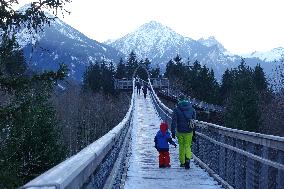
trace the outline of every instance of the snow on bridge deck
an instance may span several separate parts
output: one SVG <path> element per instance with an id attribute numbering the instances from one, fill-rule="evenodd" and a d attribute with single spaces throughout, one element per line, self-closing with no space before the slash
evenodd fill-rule
<path id="1" fill-rule="evenodd" d="M 159 128 L 159 125 L 161 121 L 157 114 L 149 96 L 145 100 L 142 94 L 139 97 L 137 94 L 136 98 L 133 122 L 131 153 L 125 186 L 126 189 L 140 189 L 175 188 L 210 189 L 217 189 L 222 187 L 202 169 L 191 160 L 191 168 L 188 170 L 179 167 L 178 152 L 178 148 L 170 147 L 171 168 L 163 168 L 165 169 L 158 168 L 158 153 L 154 147 L 154 137 Z"/>

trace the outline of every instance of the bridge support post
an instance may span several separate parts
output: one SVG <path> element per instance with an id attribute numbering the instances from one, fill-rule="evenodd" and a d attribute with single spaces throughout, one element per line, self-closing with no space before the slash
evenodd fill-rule
<path id="1" fill-rule="evenodd" d="M 204 139 L 203 138 L 199 138 L 198 143 L 198 148 L 199 146 L 198 150 L 199 148 L 198 152 L 199 158 L 202 160 L 200 161 L 204 161 L 203 157 L 204 159 L 204 149 L 205 151 L 204 146 Z"/>
<path id="2" fill-rule="evenodd" d="M 261 164 L 260 172 L 259 183 L 259 187 L 262 189 L 268 189 L 269 186 L 268 185 L 269 174 L 268 176 L 269 167 L 267 165 L 263 164 Z M 265 146 L 263 146 L 261 150 L 261 156 L 266 159 L 268 159 L 268 155 L 269 151 L 268 151 L 269 149 Z"/>
<path id="3" fill-rule="evenodd" d="M 203 140 L 203 147 L 202 151 L 203 155 L 202 160 L 204 163 L 208 165 L 209 163 L 208 159 L 209 161 L 210 157 L 209 159 L 210 149 L 209 147 L 210 143 L 210 142 L 206 140 Z M 207 137 L 209 134 L 209 132 L 207 130 L 203 130 L 203 135 L 204 133 Z"/>
<path id="4" fill-rule="evenodd" d="M 227 149 L 226 158 L 226 181 L 232 186 L 234 186 L 234 182 L 235 176 L 234 177 L 235 170 L 234 172 L 235 168 L 235 163 L 231 163 L 235 161 L 235 154 L 237 154 L 233 151 L 229 149 Z M 234 139 L 230 137 L 227 140 L 227 144 L 233 146 L 234 146 Z"/>
<path id="5" fill-rule="evenodd" d="M 247 157 L 246 164 L 246 187 L 247 189 L 254 188 L 255 184 L 255 179 L 254 179 L 256 172 L 255 174 L 254 168 L 255 170 L 255 165 L 253 164 L 255 164 L 254 160 L 250 159 L 252 158 Z M 245 150 L 251 153 L 254 153 L 254 145 L 250 143 L 247 143 L 247 150 Z"/>
<path id="6" fill-rule="evenodd" d="M 284 171 L 282 170 L 278 170 L 277 179 L 276 177 L 276 182 L 277 184 L 276 189 L 284 189 Z M 278 152 L 277 161 L 279 163 L 284 164 L 284 151 L 280 151 Z"/>
<path id="7" fill-rule="evenodd" d="M 227 163 L 226 158 L 226 149 L 220 146 L 219 149 L 220 147 L 219 154 L 220 152 L 219 159 L 219 176 L 225 180 L 226 180 L 225 168 Z M 220 141 L 221 143 L 225 143 L 225 139 L 224 135 L 221 134 L 220 137 Z"/>
<path id="8" fill-rule="evenodd" d="M 245 174 L 245 170 L 243 164 L 243 156 L 238 153 L 236 153 L 235 158 L 235 162 L 234 177 L 234 188 L 239 189 L 245 188 L 244 187 L 245 181 L 244 183 L 245 177 L 244 179 Z M 240 149 L 242 149 L 243 145 L 241 140 L 236 140 L 236 147 Z"/>

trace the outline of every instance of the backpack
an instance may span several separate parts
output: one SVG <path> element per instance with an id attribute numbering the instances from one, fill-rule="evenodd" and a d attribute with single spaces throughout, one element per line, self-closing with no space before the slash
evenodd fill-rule
<path id="1" fill-rule="evenodd" d="M 196 127 L 194 122 L 192 118 L 191 117 L 188 121 L 187 125 L 189 125 L 187 126 L 193 130 L 195 130 L 195 126 Z M 185 119 L 187 120 L 189 118 L 187 118 L 182 110 L 180 110 L 182 113 Z"/>
<path id="2" fill-rule="evenodd" d="M 192 140 L 194 143 L 196 140 L 196 136 L 195 132 L 196 126 L 194 121 L 192 120 L 194 119 L 189 119 L 187 124 L 189 128 L 191 128 L 193 133 Z M 183 111 L 181 110 L 180 110 L 182 113 L 185 119 L 187 119 Z"/>

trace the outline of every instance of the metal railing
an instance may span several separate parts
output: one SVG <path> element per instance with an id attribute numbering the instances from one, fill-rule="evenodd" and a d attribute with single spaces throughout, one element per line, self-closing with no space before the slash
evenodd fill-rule
<path id="1" fill-rule="evenodd" d="M 152 84 L 153 88 L 164 89 L 168 89 L 169 87 L 169 80 L 165 78 L 152 78 L 150 79 Z M 119 89 L 121 90 L 128 89 L 132 89 L 132 80 L 122 79 L 115 79 L 114 81 L 114 85 L 115 89 Z M 144 80 L 140 79 L 138 80 L 144 82 L 142 81 Z"/>
<path id="2" fill-rule="evenodd" d="M 197 107 L 206 111 L 216 112 L 220 112 L 224 111 L 224 107 L 221 107 L 223 106 L 208 103 L 194 98 L 192 98 L 189 96 L 187 96 L 187 97 L 192 104 L 193 106 Z M 186 96 L 186 95 L 179 90 L 169 87 L 169 90 L 160 90 L 159 93 L 163 95 L 171 98 L 177 100 L 179 95 L 181 95 L 182 94 Z"/>
<path id="3" fill-rule="evenodd" d="M 135 93 L 133 89 L 130 107 L 124 119 L 114 128 L 102 137 L 91 144 L 75 155 L 69 158 L 41 175 L 20 188 L 23 189 L 49 188 L 60 189 L 66 188 L 70 189 L 87 188 L 117 188 L 121 187 L 124 173 L 127 169 L 124 164 L 129 144 L 130 132 L 130 128 L 132 124 L 132 118 L 134 107 Z M 132 85 L 134 90 L 134 79 Z"/>
<path id="4" fill-rule="evenodd" d="M 160 88 L 160 89 L 164 88 L 168 90 L 169 88 L 169 80 L 166 78 L 150 78 L 151 82 L 153 88 Z"/>
<path id="5" fill-rule="evenodd" d="M 115 79 L 114 84 L 115 89 L 132 89 L 133 85 L 131 84 L 133 84 L 132 80 L 122 79 Z"/>
<path id="6" fill-rule="evenodd" d="M 209 173 L 212 176 L 226 188 L 249 189 L 253 189 L 257 188 L 264 189 L 284 189 L 284 137 L 273 136 L 223 127 L 218 125 L 195 120 L 196 126 L 196 142 L 193 143 L 192 149 L 194 154 L 193 156 L 200 166 L 206 169 Z M 150 90 L 151 97 L 159 116 L 170 124 L 171 122 L 171 118 L 172 110 L 167 107 L 160 101 L 152 87 L 150 86 L 151 92 Z"/>

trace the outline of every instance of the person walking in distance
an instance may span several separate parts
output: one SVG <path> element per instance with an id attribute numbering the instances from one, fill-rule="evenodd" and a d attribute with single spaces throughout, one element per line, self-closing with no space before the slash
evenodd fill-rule
<path id="1" fill-rule="evenodd" d="M 147 84 L 144 84 L 142 89 L 143 91 L 144 97 L 146 100 L 147 90 Z"/>
<path id="2" fill-rule="evenodd" d="M 172 116 L 172 121 L 171 128 L 172 138 L 176 138 L 175 137 L 177 133 L 178 142 L 179 146 L 179 157 L 180 165 L 181 167 L 185 167 L 185 169 L 189 169 L 190 167 L 190 160 L 192 157 L 191 147 L 193 132 L 193 128 L 189 127 L 189 123 L 191 119 L 196 119 L 196 112 L 189 101 L 188 100 L 185 95 L 180 95 L 178 99 L 178 103 L 176 108 L 174 110 Z"/>
<path id="3" fill-rule="evenodd" d="M 136 83 L 137 90 L 137 94 L 140 95 L 140 93 L 141 85 L 139 79 Z"/>

